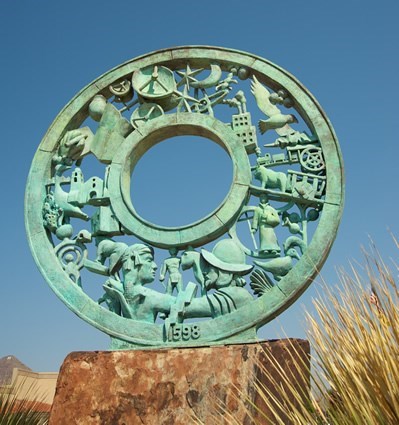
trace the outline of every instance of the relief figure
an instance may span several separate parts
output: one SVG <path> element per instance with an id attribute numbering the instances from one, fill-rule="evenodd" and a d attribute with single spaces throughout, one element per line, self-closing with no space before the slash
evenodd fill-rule
<path id="1" fill-rule="evenodd" d="M 261 195 L 259 204 L 254 211 L 254 215 L 251 227 L 251 232 L 255 233 L 259 230 L 259 241 L 260 243 L 259 252 L 265 254 L 271 254 L 275 255 L 279 254 L 281 250 L 278 243 L 274 228 L 280 224 L 280 219 L 277 212 L 268 202 L 268 197 L 265 195 Z"/>

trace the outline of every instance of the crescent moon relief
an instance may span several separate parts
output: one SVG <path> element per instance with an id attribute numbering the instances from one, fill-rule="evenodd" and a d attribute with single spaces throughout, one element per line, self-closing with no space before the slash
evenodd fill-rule
<path id="1" fill-rule="evenodd" d="M 113 72 L 114 80 L 110 85 L 107 73 L 73 99 L 71 105 L 89 105 L 83 125 L 71 129 L 66 109 L 55 119 L 52 134 L 60 135 L 51 153 L 44 149 L 34 160 L 27 187 L 26 217 L 28 237 L 41 273 L 61 299 L 78 315 L 109 335 L 112 349 L 196 345 L 256 341 L 258 328 L 289 306 L 309 284 L 324 262 L 337 231 L 342 209 L 341 159 L 338 143 L 323 112 L 307 90 L 286 73 L 274 67 L 273 79 L 263 70 L 275 66 L 264 59 L 257 58 L 255 69 L 245 65 L 253 62 L 253 55 L 226 49 L 204 47 L 188 48 L 170 48 L 171 58 L 165 63 L 163 54 L 156 52 L 122 65 Z M 160 141 L 178 135 L 202 136 L 219 144 L 227 151 L 233 163 L 234 179 L 227 197 L 211 214 L 191 224 L 168 228 L 156 225 L 138 215 L 130 198 L 130 176 L 144 152 Z M 97 162 L 101 170 L 100 175 L 91 175 L 86 165 L 89 159 Z M 301 261 L 304 256 L 311 258 L 316 267 L 308 271 L 309 261 Z M 37 229 L 42 229 L 44 238 L 37 238 Z M 336 202 L 326 202 L 332 193 Z M 36 208 L 38 198 L 42 204 L 41 211 Z M 49 143 L 46 135 L 42 143 Z"/>
<path id="2" fill-rule="evenodd" d="M 221 80 L 222 76 L 222 71 L 219 65 L 215 64 L 210 64 L 211 71 L 210 75 L 206 78 L 200 81 L 193 81 L 191 84 L 192 87 L 197 88 L 205 89 L 210 88 L 217 85 L 217 83 Z"/>

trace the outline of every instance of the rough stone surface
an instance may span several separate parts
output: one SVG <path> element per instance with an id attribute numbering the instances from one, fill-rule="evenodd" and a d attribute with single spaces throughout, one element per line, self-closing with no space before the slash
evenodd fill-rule
<path id="1" fill-rule="evenodd" d="M 259 367 L 259 361 L 269 368 L 263 350 L 269 350 L 285 371 L 292 371 L 293 357 L 298 358 L 296 351 L 301 351 L 305 364 L 309 364 L 309 345 L 307 341 L 294 339 L 263 342 L 258 344 L 250 344 L 164 350 L 86 352 L 77 352 L 69 354 L 63 363 L 58 380 L 56 394 L 50 418 L 50 425 L 97 424 L 105 425 L 160 424 L 168 425 L 197 423 L 196 418 L 206 424 L 231 423 L 226 415 L 216 421 L 214 416 L 219 406 L 223 406 L 240 423 L 247 425 L 254 423 L 248 414 L 250 404 L 243 394 L 261 408 L 265 407 L 254 385 L 257 379 L 270 387 L 271 383 L 266 380 Z M 305 383 L 295 373 L 293 378 L 301 388 L 309 387 L 308 378 Z M 257 411 L 251 411 L 255 418 L 261 423 L 268 423 L 258 417 Z"/>

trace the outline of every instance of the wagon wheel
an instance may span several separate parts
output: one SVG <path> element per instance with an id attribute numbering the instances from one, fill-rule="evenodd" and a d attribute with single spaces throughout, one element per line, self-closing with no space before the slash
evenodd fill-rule
<path id="1" fill-rule="evenodd" d="M 115 101 L 118 102 L 122 101 L 126 102 L 132 99 L 133 95 L 133 90 L 131 90 L 131 83 L 129 80 L 125 79 L 121 81 L 116 83 L 111 84 L 109 87 L 110 92 L 115 96 Z"/>
<path id="2" fill-rule="evenodd" d="M 132 80 L 133 86 L 137 93 L 141 96 L 148 99 L 161 99 L 170 96 L 176 88 L 173 72 L 164 66 L 151 66 L 134 72 Z"/>
<path id="3" fill-rule="evenodd" d="M 322 154 L 321 148 L 315 147 L 309 147 L 305 149 L 300 153 L 300 163 L 305 170 L 312 172 L 319 172 L 325 168 L 325 163 Z"/>
<path id="4" fill-rule="evenodd" d="M 164 114 L 162 107 L 154 103 L 145 103 L 135 110 L 131 116 L 130 121 L 133 127 L 136 128 L 140 127 L 143 124 L 150 120 L 158 117 Z"/>
<path id="5" fill-rule="evenodd" d="M 111 84 L 109 87 L 110 92 L 116 96 L 121 97 L 123 97 L 127 95 L 130 91 L 131 86 L 131 82 L 125 79 L 117 83 Z"/>

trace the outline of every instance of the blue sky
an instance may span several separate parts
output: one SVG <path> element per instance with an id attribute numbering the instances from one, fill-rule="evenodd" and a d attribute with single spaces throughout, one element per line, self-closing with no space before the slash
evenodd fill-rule
<path id="1" fill-rule="evenodd" d="M 399 146 L 395 105 L 399 96 L 397 77 L 399 73 L 398 45 L 399 33 L 397 22 L 399 3 L 393 0 L 370 2 L 349 0 L 332 2 L 308 1 L 261 2 L 249 1 L 212 2 L 207 0 L 189 3 L 171 2 L 95 1 L 91 0 L 60 2 L 26 1 L 0 2 L 0 38 L 2 57 L 1 69 L 3 101 L 1 108 L 3 163 L 0 173 L 3 191 L 1 260 L 3 277 L 1 281 L 0 312 L 2 324 L 0 343 L 0 357 L 12 353 L 36 371 L 56 371 L 67 354 L 72 351 L 107 349 L 108 337 L 76 317 L 56 298 L 39 273 L 28 248 L 23 221 L 23 196 L 30 163 L 44 133 L 60 110 L 81 88 L 109 69 L 140 54 L 171 46 L 197 44 L 229 47 L 257 54 L 283 67 L 299 79 L 315 96 L 331 120 L 339 139 L 345 164 L 346 184 L 345 210 L 338 236 L 322 274 L 331 285 L 337 281 L 334 268 L 348 263 L 351 258 L 360 259 L 360 245 L 367 245 L 370 234 L 384 255 L 397 257 L 387 227 L 398 236 L 397 197 Z M 264 338 L 275 338 L 283 327 L 290 337 L 304 337 L 302 305 L 311 310 L 311 300 L 318 288 L 315 283 L 295 305 L 262 331 Z"/>

